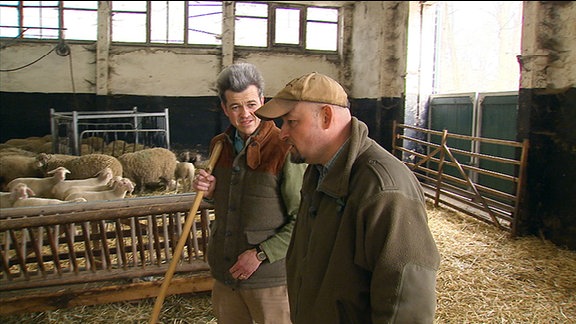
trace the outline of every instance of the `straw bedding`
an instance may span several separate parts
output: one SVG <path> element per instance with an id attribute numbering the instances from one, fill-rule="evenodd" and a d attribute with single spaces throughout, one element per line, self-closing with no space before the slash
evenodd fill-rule
<path id="1" fill-rule="evenodd" d="M 435 323 L 576 323 L 576 252 L 562 249 L 547 241 L 534 237 L 511 239 L 508 234 L 490 225 L 454 211 L 428 205 L 430 225 L 442 257 L 437 281 L 438 303 Z M 126 302 L 9 316 L 0 319 L 4 324 L 19 323 L 148 323 L 156 299 L 147 299 L 133 302 Z M 160 320 L 164 323 L 217 323 L 211 312 L 209 293 L 198 293 L 187 295 L 167 296 L 163 304 Z"/>

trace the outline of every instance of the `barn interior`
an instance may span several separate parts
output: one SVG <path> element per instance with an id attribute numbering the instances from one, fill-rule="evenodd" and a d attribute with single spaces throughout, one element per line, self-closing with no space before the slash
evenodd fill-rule
<path id="1" fill-rule="evenodd" d="M 251 62 L 261 70 L 266 82 L 265 95 L 268 100 L 293 78 L 314 71 L 331 76 L 343 85 L 349 95 L 352 113 L 369 126 L 370 137 L 408 163 L 414 163 L 413 155 L 396 147 L 424 154 L 429 151 L 406 140 L 398 140 L 397 124 L 456 134 L 525 143 L 525 150 L 513 150 L 509 158 L 524 162 L 510 171 L 521 182 L 513 189 L 514 201 L 508 230 L 516 237 L 537 236 L 563 248 L 576 251 L 576 220 L 573 209 L 576 198 L 576 31 L 576 1 L 506 1 L 484 2 L 421 1 L 203 1 L 138 2 L 118 1 L 47 2 L 29 4 L 25 1 L 0 2 L 0 142 L 49 135 L 53 140 L 50 153 L 82 154 L 79 143 L 83 136 L 110 135 L 109 142 L 118 134 L 101 125 L 81 134 L 74 128 L 84 119 L 113 121 L 113 129 L 118 130 L 117 119 L 140 119 L 142 143 L 170 148 L 175 151 L 196 150 L 207 157 L 209 140 L 229 125 L 221 110 L 214 83 L 217 75 L 225 67 L 236 62 Z M 429 138 L 406 127 L 401 134 L 425 140 Z M 16 19 L 22 15 L 33 19 Z"/>

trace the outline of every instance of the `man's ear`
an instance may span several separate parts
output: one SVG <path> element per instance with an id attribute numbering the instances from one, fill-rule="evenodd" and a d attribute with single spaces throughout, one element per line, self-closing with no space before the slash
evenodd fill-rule
<path id="1" fill-rule="evenodd" d="M 220 106 L 226 116 L 228 117 L 228 112 L 224 103 L 222 102 L 221 101 Z"/>
<path id="2" fill-rule="evenodd" d="M 329 128 L 332 122 L 334 111 L 333 112 L 333 107 L 329 105 L 323 105 L 321 111 L 321 115 L 322 127 L 325 129 Z"/>

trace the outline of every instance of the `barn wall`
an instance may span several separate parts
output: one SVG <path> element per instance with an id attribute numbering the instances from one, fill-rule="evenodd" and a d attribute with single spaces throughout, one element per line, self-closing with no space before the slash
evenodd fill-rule
<path id="1" fill-rule="evenodd" d="M 525 1 L 524 6 L 524 29 L 522 43 L 522 54 L 519 58 L 521 69 L 521 87 L 519 93 L 519 139 L 529 138 L 530 142 L 528 161 L 527 179 L 521 215 L 517 221 L 518 230 L 521 235 L 539 235 L 560 245 L 576 250 L 576 219 L 574 212 L 576 201 L 576 33 L 575 23 L 576 11 L 576 1 L 559 2 Z"/>
<path id="2" fill-rule="evenodd" d="M 49 132 L 49 111 L 51 107 L 58 111 L 107 110 L 130 109 L 135 106 L 144 111 L 161 111 L 165 108 L 170 109 L 171 142 L 185 146 L 197 145 L 199 137 L 207 145 L 206 139 L 214 135 L 224 127 L 217 103 L 214 81 L 221 68 L 229 62 L 247 61 L 260 67 L 266 81 L 265 96 L 269 99 L 291 79 L 312 71 L 324 73 L 340 81 L 347 90 L 352 101 L 359 97 L 359 102 L 352 105 L 358 110 L 382 117 L 403 116 L 403 83 L 402 71 L 405 46 L 405 18 L 408 13 L 408 4 L 401 2 L 384 2 L 374 5 L 370 2 L 340 2 L 345 6 L 342 12 L 343 19 L 347 25 L 342 31 L 342 54 L 322 55 L 303 55 L 230 48 L 230 37 L 223 37 L 222 49 L 208 49 L 165 47 L 148 47 L 108 44 L 100 36 L 98 44 L 69 42 L 71 56 L 61 56 L 52 50 L 57 43 L 37 42 L 12 42 L 2 49 L 2 69 L 22 66 L 48 53 L 44 58 L 29 67 L 15 71 L 0 73 L 0 94 L 3 98 L 0 140 L 45 135 Z M 377 120 L 372 135 L 377 141 L 390 137 L 392 121 Z M 384 102 L 395 102 L 392 114 L 383 115 L 378 112 Z M 29 127 L 23 128 L 16 126 L 22 118 L 21 112 L 34 114 L 35 118 L 26 119 Z M 364 32 L 373 28 L 379 31 L 368 41 Z M 385 40 L 377 37 L 390 33 L 399 34 L 393 40 Z M 387 62 L 387 69 L 375 69 L 381 62 Z M 357 39 L 354 47 L 361 49 L 357 54 L 352 49 L 352 39 Z M 372 52 L 373 60 L 364 58 L 366 51 Z M 400 43 L 389 51 L 391 41 Z M 363 14 L 357 15 L 356 6 L 360 6 Z M 390 140 L 381 143 L 389 148 Z M 361 71 L 353 76 L 351 71 Z M 213 123 L 218 126 L 205 128 Z M 393 83 L 395 88 L 387 86 Z"/>

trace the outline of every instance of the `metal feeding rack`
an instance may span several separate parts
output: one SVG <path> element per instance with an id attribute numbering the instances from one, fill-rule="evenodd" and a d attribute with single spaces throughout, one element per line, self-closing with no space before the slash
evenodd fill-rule
<path id="1" fill-rule="evenodd" d="M 167 107 L 163 112 L 139 112 L 136 106 L 132 110 L 110 111 L 85 111 L 57 112 L 53 109 L 50 110 L 51 130 L 53 149 L 53 153 L 77 155 L 96 153 L 103 153 L 118 156 L 126 152 L 132 152 L 147 147 L 162 147 L 170 149 L 169 114 Z"/>

